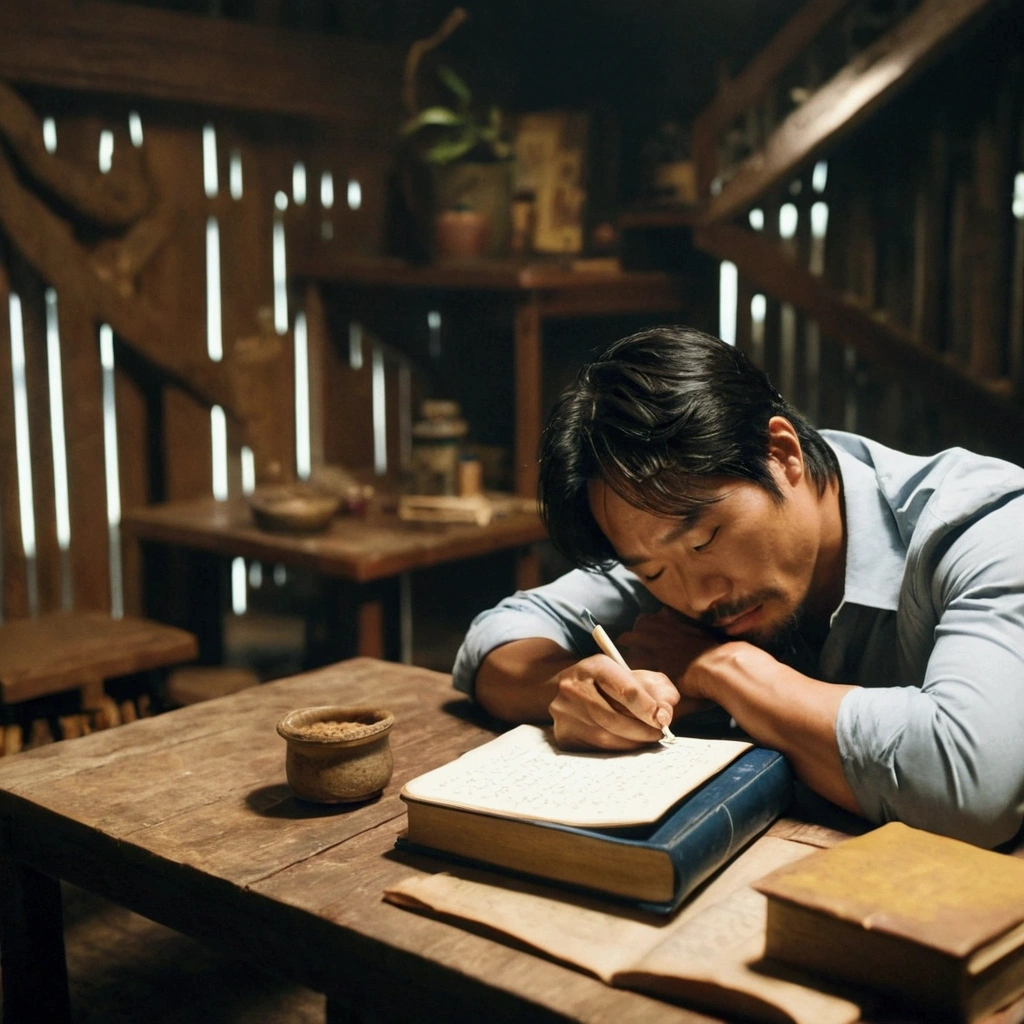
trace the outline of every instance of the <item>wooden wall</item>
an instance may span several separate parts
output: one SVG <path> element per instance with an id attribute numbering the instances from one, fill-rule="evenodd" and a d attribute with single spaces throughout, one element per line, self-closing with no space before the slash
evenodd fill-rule
<path id="1" fill-rule="evenodd" d="M 696 233 L 699 245 L 738 267 L 737 342 L 763 364 L 787 395 L 820 425 L 863 432 L 891 445 L 922 453 L 957 444 L 1024 461 L 1024 105 L 1024 11 L 1018 6 L 962 0 L 879 5 L 808 3 L 788 28 L 792 44 L 786 52 L 783 32 L 749 75 L 727 84 L 715 106 L 698 119 L 707 199 Z"/>
<path id="2" fill-rule="evenodd" d="M 147 501 L 210 494 L 213 488 L 211 404 L 227 409 L 227 492 L 242 489 L 242 444 L 257 446 L 257 469 L 278 461 L 286 474 L 295 474 L 294 328 L 304 297 L 290 290 L 284 321 L 275 305 L 274 224 L 284 233 L 286 254 L 310 232 L 331 233 L 331 244 L 350 254 L 377 255 L 382 245 L 385 185 L 398 114 L 401 53 L 395 47 L 102 2 L 7 0 L 0 9 L 0 149 L 9 187 L 0 186 L 0 515 L 4 617 L 68 606 L 139 610 L 141 598 L 137 555 L 120 541 L 110 496 L 124 509 Z M 102 354 L 105 325 L 112 325 L 118 473 L 111 487 L 105 477 Z M 12 375 L 10 295 L 22 312 L 28 416 L 19 420 Z M 63 412 L 70 513 L 70 542 L 59 528 L 60 458 L 54 459 L 51 410 L 58 401 Z M 62 394 L 50 392 L 46 295 L 58 311 Z M 221 359 L 210 358 L 210 264 L 219 265 Z M 26 503 L 25 462 L 19 478 L 17 439 L 28 437 L 33 503 Z M 313 323 L 314 358 L 343 359 L 323 343 Z M 334 204 L 325 209 L 320 186 L 325 172 L 333 177 Z M 36 556 L 26 549 L 22 515 L 32 515 Z M 274 368 L 268 375 L 246 363 L 255 350 Z M 101 146 L 113 144 L 110 168 L 99 169 Z M 296 167 L 305 168 L 306 196 L 297 191 Z M 260 420 L 258 445 L 245 429 Z M 358 201 L 349 202 L 349 182 L 358 182 Z"/>

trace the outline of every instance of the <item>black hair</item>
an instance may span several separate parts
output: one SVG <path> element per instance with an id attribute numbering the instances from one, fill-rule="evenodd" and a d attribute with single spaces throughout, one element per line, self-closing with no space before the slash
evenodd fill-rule
<path id="1" fill-rule="evenodd" d="M 685 327 L 657 327 L 620 340 L 583 368 L 556 403 L 541 439 L 540 496 L 543 517 L 554 546 L 576 566 L 601 569 L 617 559 L 591 512 L 587 483 L 598 478 L 632 506 L 665 517 L 683 517 L 716 501 L 711 478 L 728 477 L 754 482 L 779 502 L 783 496 L 769 468 L 769 419 L 782 415 L 793 425 L 801 444 L 807 469 L 820 494 L 840 475 L 836 456 L 824 439 L 782 397 L 763 372 L 739 350 L 710 335 Z"/>

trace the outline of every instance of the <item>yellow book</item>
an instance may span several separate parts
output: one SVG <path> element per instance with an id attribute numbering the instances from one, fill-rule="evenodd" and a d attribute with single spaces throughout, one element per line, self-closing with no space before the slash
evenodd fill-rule
<path id="1" fill-rule="evenodd" d="M 970 1022 L 1004 1006 L 1024 993 L 1024 861 L 893 822 L 773 872 L 754 885 L 768 900 L 766 956 L 835 979 L 866 985 L 893 995 L 915 1008 Z"/>

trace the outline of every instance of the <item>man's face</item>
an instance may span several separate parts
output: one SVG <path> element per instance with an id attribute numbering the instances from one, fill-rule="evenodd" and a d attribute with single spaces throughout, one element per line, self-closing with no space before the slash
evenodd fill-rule
<path id="1" fill-rule="evenodd" d="M 784 495 L 781 503 L 758 485 L 726 477 L 711 481 L 711 494 L 720 499 L 689 518 L 667 518 L 634 508 L 601 481 L 590 481 L 589 498 L 595 519 L 623 563 L 634 571 L 658 600 L 700 623 L 718 628 L 731 637 L 768 646 L 789 628 L 805 603 L 814 583 L 821 537 L 816 490 L 801 476 L 796 482 L 774 458 L 769 465 Z"/>

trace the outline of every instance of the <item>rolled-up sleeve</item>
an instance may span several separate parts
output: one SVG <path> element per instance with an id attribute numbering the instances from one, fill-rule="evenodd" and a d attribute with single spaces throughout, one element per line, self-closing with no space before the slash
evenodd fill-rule
<path id="1" fill-rule="evenodd" d="M 583 657 L 597 650 L 583 619 L 583 609 L 589 610 L 613 637 L 631 627 L 640 612 L 657 610 L 660 606 L 635 575 L 619 564 L 603 572 L 575 570 L 542 587 L 516 593 L 474 619 L 458 652 L 453 670 L 453 685 L 460 690 L 472 696 L 477 670 L 491 650 L 512 641 L 531 638 L 550 639 L 570 653 Z"/>
<path id="2" fill-rule="evenodd" d="M 837 721 L 837 740 L 847 780 L 866 815 L 876 821 L 895 820 L 991 848 L 1009 839 L 1021 828 L 1024 812 L 1024 498 L 1018 496 L 964 529 L 938 555 L 930 581 L 930 599 L 939 616 L 922 686 L 853 689 L 842 701 Z"/>

